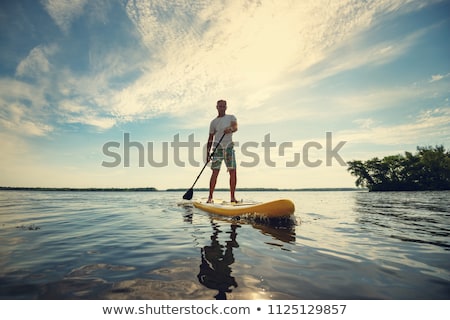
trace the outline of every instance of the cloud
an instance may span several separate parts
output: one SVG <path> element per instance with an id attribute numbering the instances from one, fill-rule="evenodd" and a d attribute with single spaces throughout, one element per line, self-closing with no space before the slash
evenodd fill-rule
<path id="1" fill-rule="evenodd" d="M 276 19 L 270 18 L 276 13 L 274 6 L 243 4 L 236 1 L 228 3 L 226 8 L 222 3 L 210 3 L 206 5 L 202 2 L 192 6 L 185 2 L 178 2 L 177 6 L 170 7 L 164 2 L 131 1 L 127 6 L 127 13 L 141 35 L 142 41 L 156 57 L 148 62 L 147 72 L 135 82 L 117 94 L 113 102 L 114 112 L 120 116 L 132 118 L 141 115 L 153 116 L 162 113 L 182 113 L 188 110 L 203 108 L 205 98 L 214 101 L 218 95 L 224 96 L 227 91 L 239 96 L 236 87 L 248 88 L 249 92 L 268 83 L 273 76 L 278 77 L 283 66 L 288 60 L 279 54 L 291 55 L 295 53 L 289 48 L 277 45 L 274 41 L 281 42 L 277 32 L 288 38 L 292 32 L 288 20 L 281 22 L 281 11 L 277 10 L 279 15 Z"/>
<path id="2" fill-rule="evenodd" d="M 60 102 L 59 107 L 60 116 L 64 121 L 66 123 L 76 123 L 95 127 L 100 130 L 104 130 L 109 129 L 116 124 L 116 120 L 110 116 L 102 116 L 96 108 L 92 108 L 78 103 L 72 100 L 65 100 Z"/>
<path id="3" fill-rule="evenodd" d="M 363 119 L 359 119 L 353 120 L 353 123 L 357 124 L 360 128 L 364 129 L 368 129 L 372 127 L 376 122 L 376 121 L 370 118 L 367 118 Z"/>
<path id="4" fill-rule="evenodd" d="M 219 97 L 231 96 L 239 102 L 240 111 L 261 106 L 275 96 L 295 87 L 305 88 L 327 77 L 368 64 L 385 63 L 404 53 L 420 34 L 411 34 L 399 44 L 397 39 L 373 44 L 367 49 L 362 46 L 362 33 L 378 22 L 377 18 L 380 14 L 412 10 L 419 7 L 419 3 L 406 1 L 379 1 L 367 3 L 351 1 L 330 2 L 326 1 L 307 1 L 284 3 L 263 2 L 257 1 L 201 2 L 179 1 L 176 6 L 163 1 L 134 1 L 127 2 L 127 14 L 136 27 L 144 44 L 151 54 L 151 58 L 146 62 L 142 76 L 114 96 L 111 102 L 114 114 L 129 120 L 138 117 L 150 117 L 164 113 L 183 115 L 194 110 L 201 110 Z M 303 73 L 324 61 L 324 71 L 313 74 Z M 338 52 L 336 50 L 344 47 L 356 49 Z M 354 46 L 355 41 L 361 41 L 361 46 Z"/>
<path id="5" fill-rule="evenodd" d="M 49 56 L 55 53 L 59 48 L 55 45 L 47 46 L 39 45 L 31 50 L 27 57 L 21 61 L 18 65 L 16 69 L 16 76 L 21 77 L 36 77 L 43 76 L 51 70 L 51 66 L 49 60 Z"/>
<path id="6" fill-rule="evenodd" d="M 450 122 L 450 109 L 446 108 L 439 108 L 421 111 L 412 121 L 408 123 L 389 126 L 381 125 L 366 127 L 361 127 L 357 129 L 338 131 L 338 139 L 346 140 L 353 144 L 369 143 L 379 145 L 387 145 L 408 144 L 418 145 L 441 144 L 450 141 L 450 129 L 448 125 Z"/>
<path id="7" fill-rule="evenodd" d="M 101 117 L 97 115 L 85 114 L 83 115 L 73 116 L 67 117 L 67 123 L 78 123 L 88 125 L 95 127 L 100 130 L 104 130 L 112 128 L 116 123 L 116 120 L 110 117 Z"/>
<path id="8" fill-rule="evenodd" d="M 444 75 L 440 74 L 432 75 L 430 80 L 429 81 L 430 83 L 438 81 L 442 81 L 441 80 L 449 77 L 450 75 L 450 73 L 448 73 Z"/>
<path id="9" fill-rule="evenodd" d="M 139 36 L 139 42 L 129 41 L 122 45 L 124 38 L 116 37 L 117 45 L 90 40 L 96 29 L 86 27 L 87 51 L 79 54 L 88 58 L 86 69 L 77 70 L 72 61 L 60 60 L 69 49 L 60 44 L 36 46 L 16 68 L 16 77 L 39 79 L 34 89 L 44 101 L 35 102 L 31 96 L 32 106 L 48 105 L 57 115 L 71 123 L 76 122 L 89 124 L 105 129 L 121 121 L 132 121 L 166 114 L 189 118 L 208 108 L 220 97 L 232 97 L 236 103 L 233 111 L 250 116 L 255 109 L 262 106 L 275 113 L 276 117 L 268 115 L 266 121 L 279 121 L 292 117 L 292 112 L 276 112 L 279 108 L 289 111 L 293 103 L 281 106 L 269 102 L 275 97 L 283 97 L 287 90 L 303 90 L 323 79 L 358 66 L 389 61 L 405 52 L 419 35 L 415 34 L 408 37 L 399 45 L 394 40 L 375 43 L 367 49 L 357 45 L 354 51 L 341 50 L 346 46 L 350 47 L 362 39 L 361 35 L 377 22 L 381 13 L 411 10 L 417 6 L 417 2 L 382 0 L 368 3 L 349 1 L 307 1 L 284 3 L 253 1 L 179 1 L 175 2 L 134 0 L 127 2 L 124 8 L 134 30 L 124 22 L 110 21 L 104 16 L 100 16 L 100 21 L 116 31 L 115 35 Z M 70 39 L 69 31 L 73 22 L 84 14 L 99 14 L 102 4 L 94 6 L 86 1 L 59 1 L 47 0 L 42 2 L 45 8 L 55 22 Z M 84 107 L 84 117 L 70 113 L 64 117 L 60 103 L 71 99 Z M 309 73 L 313 66 L 324 67 L 322 72 Z M 87 12 L 88 5 L 94 9 L 92 13 Z"/>
<path id="10" fill-rule="evenodd" d="M 363 114 L 369 112 L 373 114 L 384 110 L 395 114 L 400 111 L 406 108 L 413 111 L 422 109 L 426 106 L 433 105 L 437 107 L 443 106 L 447 97 L 447 83 L 435 81 L 431 82 L 424 78 L 411 83 L 402 83 L 396 86 L 389 83 L 379 82 L 367 89 L 352 90 L 351 92 L 336 92 L 324 99 L 329 107 L 328 112 L 338 112 L 342 115 L 352 115 Z"/>
<path id="11" fill-rule="evenodd" d="M 43 0 L 42 2 L 46 10 L 56 24 L 64 33 L 68 33 L 72 23 L 76 18 L 82 15 L 84 7 L 88 1 L 86 0 Z"/>
<path id="12" fill-rule="evenodd" d="M 36 114 L 30 110 L 27 106 L 20 104 L 3 104 L 0 113 L 0 127 L 8 131 L 17 133 L 22 135 L 35 136 L 43 136 L 52 131 L 53 127 L 42 122 L 36 119 Z"/>
<path id="13" fill-rule="evenodd" d="M 46 99 L 44 93 L 39 86 L 28 83 L 14 79 L 8 78 L 0 78 L 0 104 L 5 105 L 19 101 L 24 101 L 38 109 L 41 109 L 46 103 Z M 42 82 L 46 82 L 43 79 Z"/>
<path id="14" fill-rule="evenodd" d="M 425 88 L 415 88 L 412 86 L 405 86 L 403 87 L 386 87 L 370 90 L 364 90 L 354 94 L 338 95 L 332 98 L 333 103 L 331 103 L 336 109 L 338 108 L 344 113 L 350 113 L 388 109 L 395 107 L 402 108 L 407 101 L 413 101 L 424 96 L 426 94 L 431 92 L 431 89 Z"/>
<path id="15" fill-rule="evenodd" d="M 15 133 L 19 135 L 32 136 L 44 136 L 53 131 L 55 127 L 48 123 L 46 106 L 47 104 L 44 91 L 40 88 L 24 82 L 12 79 L 0 79 L 0 129 L 11 133 Z"/>

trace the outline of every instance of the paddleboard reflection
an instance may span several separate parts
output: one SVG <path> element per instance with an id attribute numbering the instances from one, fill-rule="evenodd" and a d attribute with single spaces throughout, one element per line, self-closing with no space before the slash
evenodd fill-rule
<path id="1" fill-rule="evenodd" d="M 228 294 L 238 287 L 238 280 L 232 274 L 232 265 L 235 261 L 235 257 L 233 251 L 240 247 L 237 240 L 239 230 L 243 224 L 250 225 L 272 240 L 278 240 L 285 243 L 291 243 L 295 242 L 295 228 L 296 224 L 295 220 L 289 219 L 235 219 L 219 217 L 211 214 L 209 221 L 212 228 L 211 240 L 210 244 L 200 248 L 201 263 L 199 267 L 199 272 L 197 276 L 198 281 L 205 287 L 218 291 L 214 298 L 218 300 L 226 300 Z M 189 224 L 193 224 L 193 217 L 196 209 L 185 205 L 185 213 L 183 216 L 184 221 Z M 265 244 L 280 246 L 273 241 L 269 241 Z M 226 231 L 227 237 L 218 236 Z M 224 229 L 229 226 L 228 230 Z"/>

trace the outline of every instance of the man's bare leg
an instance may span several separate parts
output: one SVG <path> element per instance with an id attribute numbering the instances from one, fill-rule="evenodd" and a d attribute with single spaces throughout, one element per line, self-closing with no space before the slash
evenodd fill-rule
<path id="1" fill-rule="evenodd" d="M 213 200 L 213 195 L 215 188 L 217 180 L 218 175 L 220 171 L 221 170 L 217 170 L 213 169 L 212 172 L 210 180 L 209 194 L 208 201 L 206 202 L 211 203 Z"/>
<path id="2" fill-rule="evenodd" d="M 237 200 L 235 198 L 235 193 L 237 181 L 236 169 L 229 169 L 230 179 L 229 178 L 230 188 L 230 194 L 231 202 L 237 202 Z"/>

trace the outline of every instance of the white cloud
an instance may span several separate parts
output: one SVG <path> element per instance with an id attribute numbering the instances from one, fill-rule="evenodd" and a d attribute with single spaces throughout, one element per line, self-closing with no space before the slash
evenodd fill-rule
<path id="1" fill-rule="evenodd" d="M 377 21 L 376 16 L 383 12 L 390 12 L 414 8 L 419 3 L 400 0 L 395 2 L 382 0 L 368 3 L 350 0 L 330 3 L 326 1 L 310 1 L 275 3 L 271 2 L 231 1 L 225 3 L 212 1 L 179 1 L 175 2 L 134 0 L 126 3 L 126 12 L 141 36 L 145 51 L 140 46 L 108 50 L 96 45 L 91 46 L 89 54 L 90 69 L 89 73 L 73 73 L 65 66 L 52 70 L 51 55 L 58 50 L 56 46 L 38 46 L 18 65 L 16 75 L 23 76 L 53 72 L 53 80 L 46 76 L 38 86 L 41 96 L 50 91 L 53 99 L 73 99 L 85 108 L 84 113 L 90 115 L 82 118 L 81 113 L 67 117 L 68 121 L 96 124 L 101 128 L 108 128 L 118 121 L 131 121 L 163 114 L 172 114 L 184 117 L 209 108 L 218 98 L 232 97 L 235 101 L 234 110 L 251 120 L 253 111 L 287 89 L 304 88 L 331 75 L 366 64 L 383 63 L 403 53 L 417 38 L 418 34 L 410 35 L 399 44 L 392 41 L 377 43 L 367 49 L 358 48 L 354 51 L 338 52 L 341 56 L 336 55 L 336 48 L 353 44 L 360 33 L 365 31 Z M 59 1 L 47 0 L 43 5 L 61 29 L 68 31 L 72 22 L 86 10 L 87 1 Z M 268 110 L 260 121 L 279 121 L 292 117 L 292 103 L 284 107 L 280 105 L 264 105 Z M 310 67 L 326 59 L 328 66 L 314 75 L 302 73 Z M 128 74 L 134 74 L 132 82 L 117 84 L 117 79 Z M 362 98 L 353 97 L 355 104 L 365 103 Z M 391 93 L 386 93 L 386 99 L 392 98 Z M 112 121 L 108 114 L 117 119 Z M 288 112 L 275 112 L 283 109 Z"/>
<path id="2" fill-rule="evenodd" d="M 19 81 L 11 79 L 0 79 L 0 129 L 10 132 L 14 132 L 20 135 L 39 136 L 43 136 L 54 130 L 53 126 L 47 123 L 45 107 L 46 103 L 44 92 L 38 87 Z"/>
<path id="3" fill-rule="evenodd" d="M 56 24 L 63 32 L 67 33 L 69 30 L 73 21 L 83 13 L 84 7 L 88 1 L 86 0 L 43 0 L 43 4 L 45 8 Z"/>
<path id="4" fill-rule="evenodd" d="M 432 75 L 430 81 L 429 81 L 430 83 L 442 80 L 442 79 L 447 78 L 450 76 L 450 73 L 448 73 L 443 75 L 441 74 Z"/>
<path id="5" fill-rule="evenodd" d="M 395 2 L 382 0 L 368 3 L 350 0 L 330 3 L 326 1 L 310 1 L 275 3 L 270 2 L 230 1 L 225 3 L 212 1 L 179 1 L 175 2 L 134 0 L 126 2 L 126 12 L 140 35 L 145 50 L 138 46 L 107 49 L 93 42 L 88 52 L 90 65 L 89 73 L 73 73 L 64 66 L 52 71 L 51 56 L 58 50 L 57 46 L 38 46 L 18 65 L 16 75 L 21 76 L 36 76 L 51 72 L 53 77 L 43 77 L 43 82 L 38 85 L 42 93 L 51 91 L 52 99 L 74 99 L 85 107 L 90 116 L 83 119 L 79 116 L 66 119 L 73 121 L 96 123 L 103 129 L 115 124 L 109 116 L 103 116 L 98 123 L 98 114 L 111 115 L 118 121 L 130 121 L 152 117 L 162 114 L 173 114 L 183 117 L 209 108 L 218 98 L 232 97 L 236 102 L 234 111 L 250 117 L 254 109 L 263 105 L 275 96 L 295 87 L 304 88 L 326 77 L 361 65 L 386 61 L 404 52 L 415 39 L 413 34 L 400 45 L 387 41 L 357 52 L 345 52 L 345 60 L 335 55 L 335 49 L 349 44 L 374 23 L 376 14 L 398 10 L 408 1 L 399 0 Z M 87 1 L 58 1 L 48 0 L 43 2 L 46 9 L 61 29 L 67 32 L 72 22 L 86 11 Z M 300 72 L 326 59 L 328 65 L 323 71 L 311 76 Z M 276 112 L 276 117 L 266 112 L 268 122 L 291 118 L 293 112 Z M 117 84 L 117 79 L 131 75 L 132 82 Z M 283 109 L 280 105 L 268 105 L 269 110 Z M 292 104 L 283 108 L 290 111 Z"/>
<path id="6" fill-rule="evenodd" d="M 116 120 L 110 117 L 102 117 L 95 115 L 91 115 L 87 114 L 89 115 L 84 115 L 74 116 L 68 117 L 67 120 L 68 123 L 77 123 L 89 125 L 97 128 L 100 130 L 104 130 L 112 128 L 116 123 Z"/>
<path id="7" fill-rule="evenodd" d="M 442 80 L 444 77 L 443 75 L 438 74 L 436 75 L 432 75 L 430 82 L 433 82 Z"/>
<path id="8" fill-rule="evenodd" d="M 36 77 L 43 76 L 51 70 L 51 66 L 48 57 L 57 51 L 58 49 L 56 45 L 44 46 L 40 45 L 32 49 L 26 58 L 21 61 L 18 65 L 16 69 L 16 76 L 21 76 Z"/>
<path id="9" fill-rule="evenodd" d="M 338 92 L 326 99 L 328 105 L 331 106 L 329 111 L 338 112 L 342 115 L 346 114 L 353 115 L 360 113 L 371 112 L 379 112 L 385 110 L 395 111 L 395 109 L 399 110 L 407 108 L 412 110 L 425 107 L 429 107 L 430 104 L 439 106 L 445 102 L 447 87 L 445 82 L 435 82 L 431 83 L 427 80 L 423 79 L 413 83 L 400 84 L 397 86 L 380 82 L 372 88 L 349 93 L 346 92 L 342 93 Z"/>
<path id="10" fill-rule="evenodd" d="M 190 1 L 179 1 L 176 6 L 163 1 L 136 1 L 127 2 L 127 14 L 135 25 L 152 57 L 145 68 L 146 72 L 132 84 L 115 95 L 112 100 L 113 113 L 126 119 L 151 116 L 163 113 L 179 114 L 183 115 L 194 110 L 203 110 L 219 97 L 232 96 L 239 104 L 240 111 L 260 106 L 287 88 L 304 87 L 331 75 L 367 64 L 384 63 L 403 53 L 417 38 L 417 34 L 410 35 L 399 44 L 393 41 L 375 44 L 367 49 L 356 48 L 357 52 L 345 52 L 345 59 L 333 58 L 336 47 L 351 46 L 361 33 L 377 22 L 376 18 L 380 13 L 407 10 L 417 7 L 421 3 L 406 1 L 379 1 L 367 3 L 352 0 L 336 2 L 323 1 L 271 2 L 230 1 L 226 3 L 218 2 L 197 2 L 193 6 Z M 327 58 L 329 64 L 321 74 L 308 76 L 299 73 Z M 295 74 L 308 79 L 289 78 Z"/>
<path id="11" fill-rule="evenodd" d="M 0 78 L 0 105 L 6 105 L 19 101 L 27 101 L 31 103 L 37 109 L 41 109 L 46 103 L 45 95 L 40 86 L 36 86 L 22 81 L 8 78 Z M 43 79 L 42 82 L 46 82 Z"/>
<path id="12" fill-rule="evenodd" d="M 59 108 L 62 112 L 66 112 L 72 114 L 79 114 L 83 112 L 85 112 L 89 109 L 87 107 L 79 104 L 74 101 L 70 100 L 64 100 L 59 103 Z"/>
<path id="13" fill-rule="evenodd" d="M 343 130 L 338 133 L 338 139 L 342 139 L 348 141 L 353 144 L 368 143 L 379 145 L 389 145 L 406 144 L 419 145 L 440 144 L 450 142 L 450 128 L 448 124 L 450 123 L 450 109 L 446 108 L 428 110 L 424 111 L 417 115 L 415 119 L 409 123 L 389 126 L 380 124 L 376 126 L 365 127 L 349 130 Z"/>
<path id="14" fill-rule="evenodd" d="M 372 127 L 377 122 L 371 118 L 365 118 L 363 119 L 357 119 L 352 122 L 356 124 L 361 128 L 364 129 L 368 129 Z"/>
<path id="15" fill-rule="evenodd" d="M 100 115 L 97 110 L 76 102 L 72 100 L 63 100 L 59 105 L 59 109 L 61 116 L 65 123 L 76 123 L 93 126 L 100 130 L 104 130 L 108 129 L 112 127 L 116 124 L 116 119 Z"/>
<path id="16" fill-rule="evenodd" d="M 410 86 L 406 86 L 404 87 L 384 87 L 368 91 L 364 91 L 354 94 L 350 94 L 339 96 L 332 98 L 333 102 L 333 105 L 344 113 L 352 113 L 359 112 L 380 110 L 392 108 L 393 106 L 397 106 L 400 108 L 404 108 L 404 103 L 422 97 L 427 93 L 430 93 L 430 89 L 422 88 L 414 88 Z"/>
<path id="17" fill-rule="evenodd" d="M 24 135 L 35 136 L 43 136 L 47 134 L 53 130 L 53 127 L 42 122 L 36 119 L 35 115 L 29 108 L 24 105 L 15 103 L 7 105 L 3 104 L 0 113 L 0 127 L 10 132 L 14 132 L 18 134 Z"/>

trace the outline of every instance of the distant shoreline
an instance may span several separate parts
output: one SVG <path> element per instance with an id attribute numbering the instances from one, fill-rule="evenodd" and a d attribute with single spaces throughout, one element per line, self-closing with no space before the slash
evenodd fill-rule
<path id="1" fill-rule="evenodd" d="M 151 192 L 158 191 L 157 189 L 152 187 L 136 188 L 79 188 L 63 187 L 59 188 L 49 187 L 0 187 L 0 191 L 119 191 L 123 192 L 124 191 L 132 191 Z"/>
<path id="2" fill-rule="evenodd" d="M 79 188 L 63 187 L 59 188 L 51 187 L 0 187 L 0 191 L 58 191 L 91 192 L 185 192 L 187 188 L 173 188 L 162 190 L 152 187 L 124 188 Z M 361 188 L 237 188 L 238 192 L 252 191 L 253 192 L 276 192 L 299 191 L 367 191 L 367 189 Z M 197 188 L 193 190 L 200 192 L 208 191 L 208 188 Z M 217 188 L 216 191 L 227 191 L 230 189 L 224 188 Z"/>

